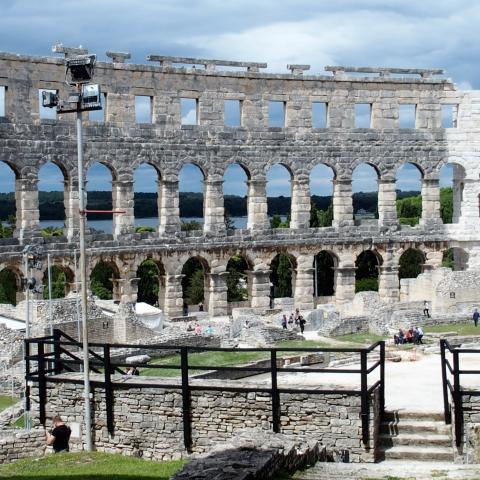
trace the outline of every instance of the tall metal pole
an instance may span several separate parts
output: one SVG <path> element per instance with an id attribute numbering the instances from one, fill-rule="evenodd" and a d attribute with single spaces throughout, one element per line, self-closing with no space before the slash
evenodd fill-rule
<path id="1" fill-rule="evenodd" d="M 53 329 L 52 308 L 52 292 L 51 271 L 51 258 L 50 254 L 47 254 L 47 258 L 48 278 L 48 287 L 49 305 L 48 309 L 49 321 L 49 330 L 50 330 L 49 334 L 53 336 Z"/>
<path id="2" fill-rule="evenodd" d="M 28 282 L 29 276 L 28 257 L 28 253 L 25 253 L 24 260 L 25 291 L 25 301 L 26 305 L 25 312 L 25 338 L 28 339 L 30 338 L 30 292 Z M 25 411 L 24 415 L 25 423 L 25 427 L 28 431 L 30 428 L 30 422 L 29 399 L 29 388 L 28 381 L 26 381 L 25 390 Z M 28 353 L 27 349 L 24 356 Z"/>
<path id="3" fill-rule="evenodd" d="M 75 301 L 76 305 L 77 327 L 77 334 L 78 342 L 80 342 L 82 337 L 81 336 L 81 320 L 79 300 L 79 290 L 78 292 L 79 286 L 78 280 L 77 261 L 77 251 L 78 250 L 74 249 L 74 278 L 76 294 L 76 298 Z"/>
<path id="4" fill-rule="evenodd" d="M 83 167 L 83 150 L 82 115 L 81 111 L 77 111 L 76 124 L 77 132 L 78 170 L 79 213 L 79 224 L 80 270 L 81 292 L 82 333 L 83 337 L 83 366 L 84 388 L 85 416 L 85 436 L 86 450 L 91 452 L 92 448 L 91 414 L 90 393 L 89 362 L 88 334 L 87 315 L 86 253 L 85 246 L 85 217 Z"/>

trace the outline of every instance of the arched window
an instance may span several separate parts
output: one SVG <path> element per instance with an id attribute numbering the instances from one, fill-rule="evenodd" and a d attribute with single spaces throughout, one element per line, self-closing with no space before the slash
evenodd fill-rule
<path id="1" fill-rule="evenodd" d="M 378 268 L 380 265 L 380 260 L 374 252 L 370 250 L 364 250 L 357 258 L 355 263 L 356 269 L 355 275 L 356 283 L 356 292 L 367 291 L 378 291 L 378 281 L 379 273 Z"/>
<path id="2" fill-rule="evenodd" d="M 38 186 L 39 194 L 39 202 L 40 224 L 42 228 L 42 234 L 45 236 L 58 236 L 64 234 L 65 211 L 64 184 L 66 180 L 61 169 L 55 163 L 49 162 L 40 168 L 38 176 L 39 180 Z"/>
<path id="3" fill-rule="evenodd" d="M 440 169 L 440 212 L 442 220 L 444 224 L 454 223 L 458 223 L 462 214 L 462 210 L 463 194 L 465 178 L 465 171 L 462 165 L 454 163 L 447 163 Z"/>
<path id="4" fill-rule="evenodd" d="M 87 181 L 87 209 L 92 210 L 112 210 L 112 181 L 114 180 L 112 171 L 104 165 L 97 162 L 88 169 L 86 177 Z M 92 229 L 110 234 L 112 233 L 112 214 L 93 213 L 87 215 L 88 225 Z"/>
<path id="5" fill-rule="evenodd" d="M 291 173 L 286 167 L 280 164 L 274 164 L 267 172 L 267 184 L 266 188 L 268 207 L 268 214 L 270 217 L 271 228 L 288 228 L 290 224 L 291 204 L 292 189 L 291 180 Z"/>
<path id="6" fill-rule="evenodd" d="M 338 263 L 338 259 L 328 251 L 322 250 L 314 257 L 314 297 L 330 297 L 335 295 L 335 282 L 336 278 L 334 270 Z"/>
<path id="7" fill-rule="evenodd" d="M 422 198 L 421 194 L 422 186 L 422 172 L 417 166 L 411 163 L 406 163 L 399 167 L 396 173 L 397 210 L 397 216 L 400 224 L 404 224 L 413 226 L 418 224 L 422 215 Z"/>
<path id="8" fill-rule="evenodd" d="M 223 191 L 224 199 L 225 222 L 227 229 L 243 229 L 247 227 L 247 207 L 248 191 L 247 182 L 250 176 L 248 171 L 240 165 L 236 163 L 228 166 L 224 173 Z"/>
<path id="9" fill-rule="evenodd" d="M 15 226 L 16 205 L 15 196 L 15 183 L 16 175 L 13 169 L 9 165 L 4 162 L 0 161 L 0 238 L 12 237 L 14 232 Z"/>
<path id="10" fill-rule="evenodd" d="M 355 220 L 360 221 L 360 222 L 378 218 L 378 180 L 379 176 L 377 170 L 369 164 L 363 163 L 358 166 L 352 171 L 352 176 L 353 207 Z"/>
<path id="11" fill-rule="evenodd" d="M 311 211 L 310 209 L 310 227 L 326 227 L 332 225 L 333 217 L 333 185 L 334 173 L 331 168 L 323 164 L 318 164 L 311 170 L 310 177 Z"/>
<path id="12" fill-rule="evenodd" d="M 182 230 L 190 231 L 191 230 L 201 230 L 204 220 L 204 175 L 201 169 L 197 166 L 191 163 L 183 166 L 179 174 L 179 195 L 180 215 L 182 223 Z"/>
<path id="13" fill-rule="evenodd" d="M 409 248 L 402 254 L 399 260 L 399 279 L 408 278 L 415 278 L 422 272 L 425 261 L 425 255 L 419 250 L 413 248 Z"/>
<path id="14" fill-rule="evenodd" d="M 271 274 L 270 275 L 270 281 L 272 286 L 271 299 L 280 298 L 293 297 L 293 293 L 295 289 L 295 280 L 296 262 L 294 257 L 284 253 L 280 253 L 274 257 L 270 265 Z"/>
<path id="15" fill-rule="evenodd" d="M 142 233 L 157 230 L 159 222 L 158 213 L 158 187 L 159 175 L 157 170 L 151 165 L 144 163 L 134 170 L 134 211 L 136 232 Z"/>

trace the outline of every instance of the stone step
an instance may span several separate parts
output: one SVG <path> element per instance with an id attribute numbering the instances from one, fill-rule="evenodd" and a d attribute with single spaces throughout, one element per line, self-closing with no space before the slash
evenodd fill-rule
<path id="1" fill-rule="evenodd" d="M 378 437 L 380 444 L 385 447 L 390 446 L 408 445 L 411 446 L 442 446 L 447 448 L 452 447 L 452 440 L 450 435 L 442 434 L 408 434 L 400 433 L 402 434 L 395 435 L 383 434 Z"/>
<path id="2" fill-rule="evenodd" d="M 387 447 L 380 447 L 378 453 L 379 459 L 391 460 L 395 459 L 402 460 L 402 459 L 428 461 L 453 461 L 454 459 L 453 449 L 451 448 L 436 446 L 412 446 L 400 445 L 389 448 Z"/>
<path id="3" fill-rule="evenodd" d="M 380 425 L 380 433 L 397 435 L 401 433 L 407 434 L 408 433 L 417 434 L 433 433 L 445 435 L 451 434 L 451 430 L 450 426 L 438 421 L 424 420 L 416 421 L 413 419 L 408 419 L 406 420 L 402 420 L 398 422 L 393 421 L 391 422 L 382 422 Z"/>
<path id="4" fill-rule="evenodd" d="M 417 461 L 409 458 L 401 460 L 390 460 L 375 464 L 322 463 L 318 463 L 310 469 L 300 472 L 295 475 L 295 480 L 360 480 L 385 479 L 432 480 L 456 479 L 457 480 L 476 479 L 480 478 L 480 467 L 477 465 L 457 465 L 450 461 L 447 462 L 441 461 L 431 463 L 422 461 Z"/>
<path id="5" fill-rule="evenodd" d="M 402 421 L 408 419 L 427 420 L 444 422 L 444 412 L 415 411 L 405 410 L 401 410 L 399 411 L 384 411 L 384 420 L 387 421 L 393 421 L 391 420 Z"/>

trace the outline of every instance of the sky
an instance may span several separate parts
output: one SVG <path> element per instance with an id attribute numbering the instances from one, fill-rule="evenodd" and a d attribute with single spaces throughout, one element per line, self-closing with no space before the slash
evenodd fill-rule
<path id="1" fill-rule="evenodd" d="M 420 67 L 444 68 L 460 89 L 480 88 L 480 28 L 480 3 L 473 0 L 336 0 L 204 0 L 63 0 L 0 0 L 0 49 L 8 52 L 38 55 L 51 55 L 51 46 L 59 41 L 67 46 L 84 46 L 104 61 L 106 50 L 130 51 L 134 63 L 146 63 L 146 54 L 157 54 L 267 62 L 271 72 L 286 72 L 287 63 L 311 64 L 311 73 L 322 73 L 325 65 Z M 268 174 L 271 195 L 289 195 L 289 174 L 279 166 Z M 363 167 L 354 176 L 354 192 L 376 189 L 375 177 L 368 174 L 368 167 Z M 192 167 L 181 173 L 180 181 L 183 191 L 200 191 L 201 182 Z M 108 189 L 108 172 L 93 168 L 89 174 L 89 189 Z M 332 184 L 325 175 L 319 173 L 312 178 L 312 194 L 328 194 Z M 232 194 L 244 194 L 245 184 L 237 170 L 223 186 Z M 11 191 L 12 175 L 4 164 L 0 163 L 0 191 Z M 153 191 L 152 176 L 139 174 L 138 191 Z M 408 190 L 415 181 L 415 169 L 399 179 L 398 187 Z M 51 173 L 41 184 L 46 189 L 57 182 Z M 185 122 L 194 121 L 194 109 L 183 111 Z M 149 114 L 149 105 L 138 105 L 145 115 Z M 443 174 L 442 183 L 448 183 L 448 174 Z"/>

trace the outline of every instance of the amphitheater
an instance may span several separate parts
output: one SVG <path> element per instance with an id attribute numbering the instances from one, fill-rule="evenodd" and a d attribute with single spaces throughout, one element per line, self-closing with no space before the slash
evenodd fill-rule
<path id="1" fill-rule="evenodd" d="M 137 301 L 137 269 L 145 259 L 153 259 L 160 269 L 159 307 L 169 321 L 183 316 L 182 268 L 190 258 L 198 258 L 205 270 L 205 310 L 209 318 L 225 317 L 233 312 L 227 300 L 227 265 L 232 255 L 242 256 L 248 265 L 248 302 L 242 305 L 256 318 L 272 313 L 272 305 L 309 312 L 311 323 L 318 321 L 315 311 L 344 313 L 344 322 L 336 322 L 329 331 L 365 330 L 365 318 L 382 305 L 386 327 L 396 309 L 419 308 L 428 300 L 437 319 L 464 318 L 478 302 L 480 256 L 480 91 L 460 91 L 442 70 L 329 66 L 322 75 L 310 75 L 308 65 L 287 65 L 289 73 L 274 74 L 266 70 L 267 64 L 149 55 L 147 64 L 128 64 L 128 53 L 106 52 L 110 62 L 96 62 L 95 79 L 106 96 L 103 123 L 84 118 L 85 169 L 100 161 L 111 172 L 113 209 L 124 213 L 114 216 L 112 234 L 88 232 L 88 272 L 100 261 L 113 266 L 113 297 L 122 313 Z M 0 239 L 0 271 L 7 268 L 16 275 L 18 301 L 23 300 L 23 251 L 26 245 L 36 245 L 67 275 L 67 292 L 75 289 L 74 249 L 78 249 L 78 193 L 76 127 L 72 114 L 57 115 L 55 119 L 40 118 L 39 92 L 48 88 L 66 97 L 64 58 L 0 53 L 0 91 L 5 101 L 0 123 L 0 159 L 15 173 L 16 225 L 13 238 Z M 50 161 L 59 167 L 64 175 L 65 226 L 63 236 L 43 238 L 40 232 L 38 179 L 40 169 Z M 186 163 L 198 166 L 204 176 L 204 221 L 201 233 L 180 230 L 179 172 Z M 158 183 L 158 225 L 154 233 L 135 233 L 133 172 L 143 163 L 154 167 Z M 401 225 L 396 212 L 396 178 L 398 169 L 406 163 L 414 165 L 421 174 L 422 218 L 417 226 Z M 286 167 L 291 177 L 291 227 L 271 229 L 267 209 L 267 172 L 275 163 Z M 248 176 L 247 228 L 231 230 L 226 229 L 223 182 L 225 169 L 236 163 Z M 333 222 L 330 227 L 310 228 L 310 173 L 320 163 L 333 170 Z M 374 168 L 378 178 L 378 219 L 355 219 L 352 198 L 352 171 L 364 163 Z M 291 298 L 271 305 L 271 263 L 281 253 L 289 256 L 293 269 Z M 355 261 L 366 250 L 377 258 L 379 286 L 377 295 L 355 295 Z M 325 299 L 314 295 L 314 258 L 322 251 L 330 255 L 334 271 L 333 295 Z M 443 225 L 440 213 L 440 169 L 453 164 L 453 222 Z M 329 426 L 340 430 L 343 436 L 353 424 L 355 446 L 345 439 L 341 447 L 349 449 L 353 461 L 373 461 L 374 453 L 361 442 L 358 423 L 344 423 L 341 416 Z M 423 253 L 422 275 L 415 279 L 399 280 L 399 259 L 409 248 Z M 149 331 L 114 323 L 112 335 L 102 341 L 144 340 Z M 225 126 L 224 107 L 226 100 L 239 102 L 240 118 L 239 126 Z M 136 123 L 136 97 L 148 97 L 152 109 L 149 123 Z M 182 125 L 181 100 L 194 100 L 196 108 L 196 125 Z M 275 101 L 283 108 L 283 127 L 271 127 L 268 106 Z M 369 105 L 369 128 L 358 128 L 354 112 L 357 105 Z M 415 122 L 413 128 L 400 128 L 401 110 L 405 104 L 414 108 Z M 67 382 L 62 391 L 74 414 L 79 393 Z M 312 121 L 313 104 L 324 104 L 326 122 L 321 128 Z M 454 249 L 454 270 L 442 268 L 443 252 Z M 360 406 L 342 399 L 332 400 L 335 412 Z M 60 398 L 50 391 L 32 395 L 46 395 L 53 409 Z M 447 107 L 452 113 L 451 125 L 442 125 L 442 113 Z M 113 448 L 103 433 L 97 444 L 106 449 Z M 378 397 L 370 406 L 372 417 L 378 418 Z M 47 262 L 33 273 L 41 283 Z M 194 404 L 203 411 L 206 401 L 195 397 Z M 78 49 L 65 49 L 65 56 L 86 52 Z M 361 329 L 346 313 L 361 317 Z M 292 404 L 302 404 L 302 398 L 291 397 Z M 121 439 L 128 446 L 131 432 Z M 308 425 L 301 425 L 302 434 L 308 433 Z M 372 424 L 369 435 L 378 434 Z M 477 420 L 472 413 L 470 428 Z"/>

